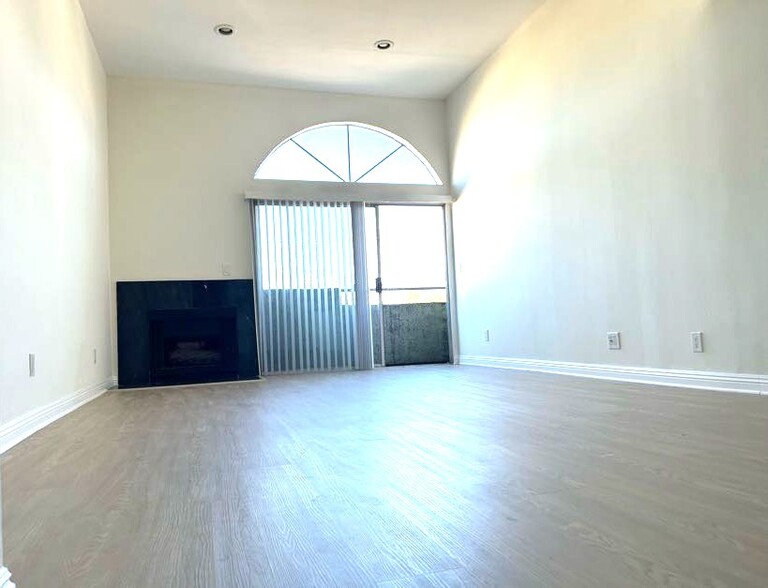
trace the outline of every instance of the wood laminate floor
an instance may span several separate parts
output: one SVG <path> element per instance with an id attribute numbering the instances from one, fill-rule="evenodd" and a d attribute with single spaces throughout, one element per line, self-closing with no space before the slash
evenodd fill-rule
<path id="1" fill-rule="evenodd" d="M 347 586 L 516 586 L 619 587 L 650 586 L 768 586 L 768 398 L 657 387 L 476 368 L 440 366 L 380 370 L 376 372 L 277 377 L 259 383 L 133 391 L 112 391 L 50 426 L 5 454 L 3 469 L 6 562 L 20 588 L 128 586 L 132 587 Z"/>

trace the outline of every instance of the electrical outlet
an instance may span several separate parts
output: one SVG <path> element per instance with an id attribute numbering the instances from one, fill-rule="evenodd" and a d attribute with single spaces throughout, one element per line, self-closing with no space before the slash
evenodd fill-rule
<path id="1" fill-rule="evenodd" d="M 490 342 L 490 330 L 485 330 L 484 333 L 484 341 L 486 342 Z"/>
<path id="2" fill-rule="evenodd" d="M 93 364 L 96 365 L 97 363 L 97 350 L 95 347 L 93 350 Z"/>
<path id="3" fill-rule="evenodd" d="M 621 336 L 620 332 L 608 332 L 607 334 L 608 350 L 621 350 Z"/>
<path id="4" fill-rule="evenodd" d="M 691 340 L 691 345 L 693 353 L 704 353 L 703 340 L 703 332 L 690 332 Z"/>
<path id="5" fill-rule="evenodd" d="M 31 352 L 28 356 L 29 377 L 35 377 L 36 370 L 35 359 L 35 354 Z"/>

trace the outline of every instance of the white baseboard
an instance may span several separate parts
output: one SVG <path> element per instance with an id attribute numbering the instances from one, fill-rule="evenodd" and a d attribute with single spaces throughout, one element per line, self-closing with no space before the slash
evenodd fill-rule
<path id="1" fill-rule="evenodd" d="M 459 362 L 464 365 L 539 372 L 617 381 L 709 390 L 768 395 L 768 375 L 763 375 L 696 371 L 624 366 L 577 363 L 541 360 L 462 355 Z"/>
<path id="2" fill-rule="evenodd" d="M 1 454 L 46 426 L 94 399 L 116 385 L 116 377 L 110 377 L 95 385 L 80 390 L 71 395 L 29 412 L 4 424 L 0 425 L 0 452 Z M 5 587 L 0 583 L 0 588 Z"/>
<path id="3" fill-rule="evenodd" d="M 15 588 L 15 584 L 11 580 L 11 574 L 9 570 L 5 567 L 0 567 L 0 588 Z"/>

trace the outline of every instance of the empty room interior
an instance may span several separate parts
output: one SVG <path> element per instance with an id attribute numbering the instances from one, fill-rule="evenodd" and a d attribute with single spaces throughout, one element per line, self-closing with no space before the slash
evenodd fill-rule
<path id="1" fill-rule="evenodd" d="M 1 468 L 0 588 L 167 587 L 755 587 L 768 587 L 768 107 L 768 1 L 759 0 L 372 0 L 0 0 L 0 436 Z"/>

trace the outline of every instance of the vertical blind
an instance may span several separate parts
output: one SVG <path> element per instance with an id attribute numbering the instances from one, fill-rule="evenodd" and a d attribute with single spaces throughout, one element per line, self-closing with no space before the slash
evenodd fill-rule
<path id="1" fill-rule="evenodd" d="M 263 374 L 353 369 L 357 362 L 357 336 L 352 224 L 350 205 L 345 203 L 297 202 L 274 200 L 255 201 L 253 209 L 256 264 L 256 288 Z"/>

